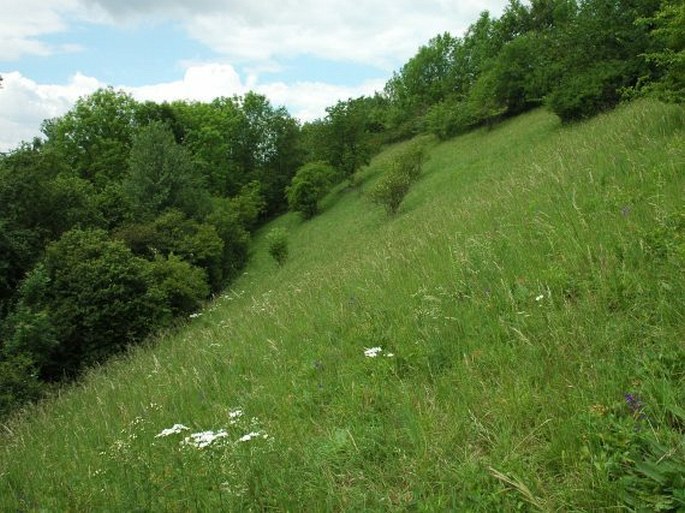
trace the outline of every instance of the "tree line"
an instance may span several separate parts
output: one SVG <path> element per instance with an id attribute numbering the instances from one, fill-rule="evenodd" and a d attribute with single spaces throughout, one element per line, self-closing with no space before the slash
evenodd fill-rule
<path id="1" fill-rule="evenodd" d="M 685 93 L 685 3 L 679 0 L 532 0 L 529 5 L 512 0 L 498 19 L 484 12 L 460 38 L 447 33 L 434 37 L 392 76 L 381 93 L 337 102 L 321 120 L 302 124 L 259 94 L 218 98 L 211 102 L 139 102 L 126 93 L 108 87 L 78 100 L 68 114 L 43 122 L 43 136 L 0 156 L 0 414 L 38 397 L 53 384 L 77 377 L 81 371 L 199 309 L 203 301 L 229 284 L 247 263 L 251 233 L 263 223 L 290 208 L 307 219 L 319 213 L 318 202 L 334 184 L 352 177 L 385 144 L 428 132 L 443 139 L 544 105 L 566 122 L 584 119 L 634 96 L 652 94 L 669 101 L 682 101 Z M 396 210 L 395 189 L 402 190 L 414 179 L 412 173 L 394 171 L 377 197 L 389 196 L 386 208 Z"/>

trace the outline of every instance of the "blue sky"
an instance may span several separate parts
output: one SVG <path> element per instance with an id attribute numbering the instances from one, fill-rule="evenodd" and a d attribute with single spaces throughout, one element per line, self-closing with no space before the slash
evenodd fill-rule
<path id="1" fill-rule="evenodd" d="M 0 93 L 0 152 L 38 135 L 41 120 L 65 113 L 79 97 L 107 85 L 130 92 L 137 99 L 159 101 L 181 99 L 207 101 L 219 95 L 228 96 L 254 90 L 267 96 L 273 104 L 286 106 L 292 115 L 307 121 L 325 115 L 325 108 L 341 99 L 374 93 L 430 38 L 446 30 L 458 36 L 485 9 L 498 16 L 506 2 L 502 0 L 471 0 L 459 2 L 444 0 L 409 1 L 359 0 L 353 3 L 337 0 L 94 0 L 22 0 L 2 7 L 0 22 L 0 73 L 5 78 Z"/>

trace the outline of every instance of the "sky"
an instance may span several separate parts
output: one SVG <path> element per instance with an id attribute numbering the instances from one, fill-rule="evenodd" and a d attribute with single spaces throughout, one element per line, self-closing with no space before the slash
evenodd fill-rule
<path id="1" fill-rule="evenodd" d="M 166 101 L 181 100 L 210 101 L 216 97 L 240 95 L 252 90 L 266 96 L 274 106 L 285 106 L 293 116 L 305 122 L 325 116 L 325 108 L 346 99 L 381 91 L 389 78 L 431 38 L 446 31 L 459 37 L 484 9 L 499 17 L 507 1 L 503 0 L 79 0 L 0 0 L 0 74 L 3 78 L 0 94 L 0 153 L 39 136 L 42 120 L 65 114 L 79 98 L 107 85 L 129 93 L 138 100 Z"/>

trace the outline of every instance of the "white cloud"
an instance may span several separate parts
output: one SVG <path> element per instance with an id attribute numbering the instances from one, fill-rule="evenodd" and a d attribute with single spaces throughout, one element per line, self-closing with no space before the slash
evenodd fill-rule
<path id="1" fill-rule="evenodd" d="M 37 55 L 46 56 L 63 49 L 51 45 L 40 40 L 40 36 L 66 31 L 68 27 L 65 15 L 74 11 L 78 5 L 78 0 L 22 0 L 11 2 L 4 2 L 0 14 L 0 60 L 10 61 L 18 59 L 25 55 Z"/>
<path id="2" fill-rule="evenodd" d="M 231 96 L 235 94 L 242 94 L 247 91 L 238 74 L 232 66 L 225 64 L 208 63 L 210 64 L 192 65 L 187 68 L 183 78 L 177 81 L 143 86 L 134 88 L 122 87 L 139 100 L 150 100 L 158 102 L 180 99 L 203 101 L 209 101 L 221 96 Z"/>
<path id="3" fill-rule="evenodd" d="M 157 20 L 161 19 L 172 20 L 184 26 L 189 36 L 236 63 L 251 63 L 301 55 L 310 55 L 326 59 L 356 62 L 391 69 L 401 64 L 414 54 L 418 47 L 436 34 L 446 31 L 459 35 L 484 9 L 499 14 L 506 0 L 472 0 L 457 2 L 446 0 L 426 0 L 420 3 L 413 0 L 363 0 L 353 3 L 343 0 L 198 0 L 191 2 L 184 0 L 82 0 L 91 10 L 98 9 L 113 23 L 129 23 L 148 19 Z"/>
<path id="4" fill-rule="evenodd" d="M 68 111 L 79 97 L 90 93 L 104 85 L 96 79 L 78 73 L 74 75 L 66 85 L 57 85 L 39 84 L 23 76 L 19 72 L 2 73 L 3 79 L 0 99 L 0 151 L 6 151 L 15 147 L 22 141 L 29 141 L 40 134 L 40 126 L 44 120 L 61 115 Z"/>
<path id="5" fill-rule="evenodd" d="M 42 41 L 40 36 L 66 32 L 73 23 L 81 21 L 104 24 L 129 25 L 145 21 L 160 22 L 171 21 L 184 27 L 189 36 L 236 63 L 252 63 L 306 54 L 333 60 L 342 60 L 374 65 L 387 69 L 396 67 L 412 55 L 418 47 L 436 34 L 446 31 L 459 35 L 485 8 L 498 15 L 507 0 L 470 0 L 458 2 L 446 0 L 426 0 L 420 3 L 413 0 L 360 0 L 352 4 L 346 0 L 195 0 L 191 2 L 187 0 L 21 0 L 2 7 L 0 22 L 0 60 L 15 60 L 26 54 L 48 55 L 65 49 Z"/>
<path id="6" fill-rule="evenodd" d="M 293 116 L 303 121 L 311 121 L 324 116 L 326 107 L 332 106 L 339 100 L 345 100 L 351 98 L 356 98 L 363 95 L 371 95 L 377 91 L 382 91 L 385 81 L 380 79 L 367 81 L 357 86 L 348 87 L 318 82 L 297 82 L 293 84 L 286 84 L 282 82 L 261 85 L 257 85 L 256 91 L 268 97 L 276 105 L 285 105 Z"/>
<path id="7" fill-rule="evenodd" d="M 364 63 L 391 70 L 414 54 L 418 47 L 436 34 L 446 31 L 459 33 L 475 20 L 481 10 L 498 6 L 504 2 L 493 0 L 477 3 L 452 2 L 433 0 L 418 2 L 411 0 L 364 0 L 354 3 L 343 0 L 302 0 L 298 1 L 270 0 L 259 2 L 244 0 L 231 3 L 231 7 L 217 12 L 189 14 L 184 23 L 190 36 L 235 61 L 251 61 L 307 54 L 326 59 Z"/>
<path id="8" fill-rule="evenodd" d="M 236 95 L 242 95 L 251 90 L 267 97 L 274 106 L 285 106 L 292 116 L 303 121 L 310 121 L 326 115 L 325 109 L 340 100 L 372 94 L 383 89 L 386 79 L 371 80 L 350 87 L 321 82 L 311 82 L 303 81 L 290 84 L 283 82 L 270 82 L 260 83 L 256 75 L 249 76 L 244 82 L 233 67 L 227 64 L 207 63 L 188 66 L 182 80 L 139 87 L 121 87 L 139 100 L 165 101 L 182 100 L 210 101 L 220 96 L 229 97 Z"/>

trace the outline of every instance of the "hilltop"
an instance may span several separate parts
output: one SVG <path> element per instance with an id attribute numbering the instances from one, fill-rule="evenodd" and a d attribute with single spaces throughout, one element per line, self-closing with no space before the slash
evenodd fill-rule
<path id="1" fill-rule="evenodd" d="M 291 212 L 258 231 L 245 272 L 206 309 L 153 342 L 88 373 L 83 382 L 17 416 L 4 427 L 0 448 L 0 511 L 431 511 L 596 510 L 621 507 L 676 511 L 685 505 L 684 393 L 685 217 L 682 200 L 685 189 L 685 111 L 682 107 L 641 100 L 574 126 L 562 126 L 556 116 L 540 109 L 445 142 L 432 141 L 422 174 L 392 217 L 371 202 L 367 194 L 408 142 L 388 147 L 359 172 L 354 188 L 342 183 L 322 201 L 322 214 L 306 222 Z M 267 235 L 275 227 L 286 229 L 290 255 L 281 267 L 267 253 Z"/>

